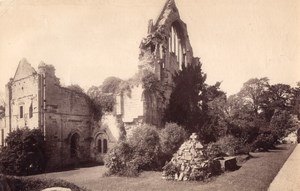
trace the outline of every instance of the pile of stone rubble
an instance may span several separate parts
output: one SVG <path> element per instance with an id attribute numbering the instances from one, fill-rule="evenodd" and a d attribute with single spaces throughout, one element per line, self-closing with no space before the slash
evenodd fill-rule
<path id="1" fill-rule="evenodd" d="M 218 158 L 209 161 L 206 156 L 204 146 L 197 140 L 197 136 L 194 132 L 190 137 L 190 139 L 183 143 L 177 152 L 173 156 L 169 164 L 176 167 L 174 174 L 169 174 L 167 169 L 168 163 L 164 168 L 163 175 L 163 179 L 170 180 L 185 181 L 193 179 L 198 175 L 202 173 L 204 176 L 209 174 L 212 168 L 216 171 L 221 172 L 227 170 L 231 170 L 236 167 L 236 157 L 228 157 Z"/>

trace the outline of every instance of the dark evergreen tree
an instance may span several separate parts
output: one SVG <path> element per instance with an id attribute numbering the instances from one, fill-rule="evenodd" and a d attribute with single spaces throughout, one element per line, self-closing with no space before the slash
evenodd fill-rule
<path id="1" fill-rule="evenodd" d="M 201 63 L 199 64 L 192 64 L 185 66 L 183 66 L 181 71 L 174 76 L 174 80 L 175 86 L 173 91 L 170 97 L 170 101 L 165 113 L 165 122 L 174 122 L 182 126 L 186 129 L 189 134 L 195 132 L 199 133 L 206 119 L 207 104 L 205 102 L 205 86 L 206 74 L 202 73 Z"/>

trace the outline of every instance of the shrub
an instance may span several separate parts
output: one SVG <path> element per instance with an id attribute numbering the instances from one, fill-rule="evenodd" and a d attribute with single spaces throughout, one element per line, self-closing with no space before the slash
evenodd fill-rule
<path id="1" fill-rule="evenodd" d="M 172 155 L 176 152 L 187 137 L 187 134 L 183 127 L 180 126 L 175 123 L 167 123 L 164 128 L 160 131 L 160 141 L 162 152 L 165 158 L 164 161 L 167 161 L 171 159 Z"/>
<path id="2" fill-rule="evenodd" d="M 274 148 L 275 144 L 277 144 L 281 138 L 282 138 L 288 133 L 297 128 L 295 126 L 296 124 L 288 111 L 282 110 L 276 110 L 273 115 L 269 124 L 260 129 L 260 132 L 253 143 L 253 149 L 256 149 L 264 151 Z"/>
<path id="3" fill-rule="evenodd" d="M 177 173 L 179 172 L 179 168 L 172 163 L 173 162 L 169 162 L 163 167 L 163 171 L 164 175 L 167 179 L 173 179 L 176 172 Z"/>
<path id="4" fill-rule="evenodd" d="M 219 144 L 215 143 L 212 143 L 208 144 L 208 145 L 206 149 L 206 154 L 208 158 L 212 159 L 218 157 L 224 156 L 226 155 L 222 150 Z"/>
<path id="5" fill-rule="evenodd" d="M 159 161 L 159 157 L 161 152 L 160 145 L 159 136 L 157 130 L 153 126 L 144 125 L 139 128 L 134 130 L 131 136 L 128 141 L 122 141 L 118 143 L 115 147 L 110 150 L 105 159 L 105 165 L 109 169 L 106 175 L 131 176 L 137 176 L 141 170 L 151 170 L 155 169 L 160 166 Z"/>
<path id="6" fill-rule="evenodd" d="M 269 129 L 267 130 L 271 131 L 271 133 L 273 136 L 275 142 L 276 142 L 285 135 L 285 133 L 289 131 L 289 129 L 293 129 L 292 124 L 292 119 L 288 111 L 282 110 L 276 110 L 273 115 L 270 122 Z"/>
<path id="7" fill-rule="evenodd" d="M 22 128 L 12 132 L 8 134 L 8 136 L 6 139 L 7 146 L 3 148 L 1 152 L 0 159 L 0 169 L 3 173 L 7 174 L 16 175 L 26 175 L 40 173 L 44 171 L 46 165 L 45 148 L 45 143 L 43 135 L 41 131 L 36 129 L 30 130 L 27 128 Z"/>
<path id="8" fill-rule="evenodd" d="M 132 136 L 128 138 L 130 139 L 128 141 L 133 150 L 133 162 L 138 166 L 139 170 L 152 170 L 160 166 L 160 162 L 159 157 L 161 152 L 160 141 L 159 135 L 156 128 L 153 126 L 147 125 L 143 125 L 143 126 L 134 130 Z"/>
<path id="9" fill-rule="evenodd" d="M 133 155 L 133 151 L 130 145 L 125 141 L 120 141 L 116 146 L 112 148 L 105 158 L 105 166 L 109 169 L 106 175 L 131 176 L 137 176 L 138 174 L 138 169 L 131 163 L 130 162 L 132 159 Z"/>
<path id="10" fill-rule="evenodd" d="M 214 143 L 210 143 L 207 148 L 207 151 L 206 151 L 209 158 L 220 157 L 220 156 L 231 155 L 229 156 L 240 154 L 247 154 L 249 153 L 251 149 L 248 144 L 244 144 L 237 138 L 231 135 L 226 135 L 228 136 L 221 137 L 218 141 Z"/>
<path id="11" fill-rule="evenodd" d="M 274 143 L 276 142 L 274 136 L 271 132 L 264 132 L 260 134 L 256 139 L 253 144 L 253 149 L 257 149 L 263 151 L 267 151 L 269 149 L 274 147 Z"/>

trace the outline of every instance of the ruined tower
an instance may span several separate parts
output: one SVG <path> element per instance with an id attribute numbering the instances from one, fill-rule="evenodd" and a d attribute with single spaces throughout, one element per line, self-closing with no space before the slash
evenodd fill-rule
<path id="1" fill-rule="evenodd" d="M 138 65 L 139 72 L 142 76 L 150 73 L 153 74 L 163 87 L 163 102 L 153 93 L 146 92 L 145 89 L 142 89 L 144 84 L 138 86 L 132 87 L 132 92 L 135 92 L 135 95 L 130 97 L 123 96 L 123 98 L 117 98 L 117 104 L 121 105 L 117 109 L 119 115 L 128 116 L 128 113 L 134 113 L 134 116 L 130 116 L 130 121 L 128 117 L 123 117 L 125 125 L 129 126 L 133 124 L 137 121 L 141 123 L 147 123 L 158 126 L 164 125 L 162 123 L 163 112 L 169 102 L 170 96 L 174 87 L 173 78 L 176 73 L 184 66 L 191 64 L 199 64 L 199 59 L 194 57 L 187 30 L 187 26 L 181 19 L 174 0 L 167 0 L 157 18 L 155 21 L 149 20 L 147 36 L 143 38 L 140 44 L 139 64 Z M 139 95 L 140 99 L 134 98 Z M 135 108 L 131 108 L 133 104 Z"/>
<path id="2" fill-rule="evenodd" d="M 156 100 L 156 101 L 151 100 L 151 103 L 146 104 L 146 121 L 153 124 L 158 125 L 161 123 L 164 109 L 168 103 L 174 85 L 173 80 L 174 75 L 184 66 L 191 64 L 199 64 L 199 59 L 194 57 L 187 30 L 187 26 L 181 19 L 174 0 L 167 0 L 156 21 L 150 20 L 149 23 L 147 37 L 143 39 L 140 45 L 139 66 L 139 70 L 145 74 L 145 71 L 154 73 L 157 79 L 161 81 L 164 87 L 164 98 L 166 99 L 165 103 L 161 104 Z"/>

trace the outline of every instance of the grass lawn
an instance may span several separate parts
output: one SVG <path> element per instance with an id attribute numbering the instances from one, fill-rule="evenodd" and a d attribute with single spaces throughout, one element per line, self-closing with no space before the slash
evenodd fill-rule
<path id="1" fill-rule="evenodd" d="M 253 157 L 245 163 L 244 162 L 239 170 L 232 172 L 227 172 L 219 176 L 213 178 L 207 182 L 186 182 L 166 181 L 161 179 L 161 172 L 144 172 L 138 178 L 115 177 L 102 177 L 102 175 L 105 170 L 104 166 L 79 169 L 78 170 L 37 175 L 41 177 L 58 178 L 72 182 L 79 186 L 83 186 L 89 189 L 97 191 L 108 190 L 118 191 L 133 190 L 170 190 L 174 191 L 178 190 L 182 191 L 189 190 L 194 191 L 216 190 L 232 191 L 235 190 L 239 191 L 244 190 L 267 190 L 270 184 L 280 169 L 295 147 L 297 145 L 288 144 L 280 145 L 274 150 L 268 152 L 256 153 L 250 153 Z"/>

